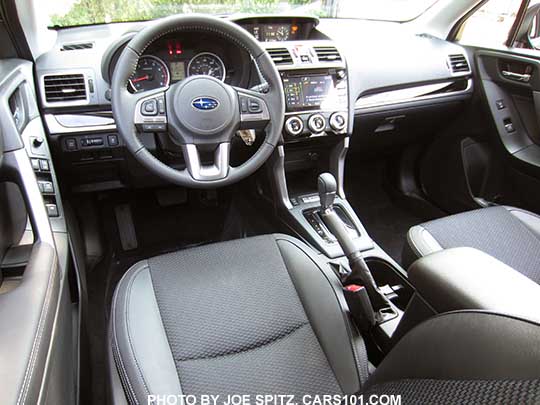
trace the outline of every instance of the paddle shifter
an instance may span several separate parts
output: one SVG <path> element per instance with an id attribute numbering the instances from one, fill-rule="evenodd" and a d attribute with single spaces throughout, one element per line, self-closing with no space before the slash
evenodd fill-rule
<path id="1" fill-rule="evenodd" d="M 337 188 L 336 180 L 332 174 L 328 173 L 324 173 L 318 176 L 318 189 L 321 206 L 321 210 L 320 215 L 325 225 L 336 238 L 342 249 L 348 259 L 351 270 L 352 271 L 341 279 L 345 287 L 345 291 L 349 293 L 359 293 L 364 287 L 370 302 L 362 302 L 364 315 L 371 324 L 379 323 L 384 320 L 381 310 L 385 309 L 390 307 L 390 303 L 377 286 L 360 250 L 347 230 L 345 225 L 334 209 L 333 203 L 335 199 Z"/>

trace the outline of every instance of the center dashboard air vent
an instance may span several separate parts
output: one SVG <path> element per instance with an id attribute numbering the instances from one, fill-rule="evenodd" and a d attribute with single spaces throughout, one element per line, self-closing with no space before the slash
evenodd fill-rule
<path id="1" fill-rule="evenodd" d="M 453 74 L 454 73 L 466 73 L 470 72 L 470 68 L 468 62 L 466 58 L 463 54 L 453 54 L 455 55 L 450 55 L 448 56 L 448 60 L 449 66 Z"/>
<path id="2" fill-rule="evenodd" d="M 47 75 L 43 77 L 44 90 L 46 102 L 49 103 L 68 103 L 88 100 L 88 97 L 84 74 L 59 74 L 57 75 Z"/>
<path id="3" fill-rule="evenodd" d="M 317 55 L 319 62 L 328 62 L 341 61 L 342 59 L 340 54 L 336 47 L 332 46 L 315 46 L 314 49 Z"/>
<path id="4" fill-rule="evenodd" d="M 71 43 L 63 44 L 63 45 L 60 50 L 63 51 L 69 51 L 80 50 L 91 49 L 95 46 L 93 42 L 83 42 L 81 43 Z"/>
<path id="5" fill-rule="evenodd" d="M 281 65 L 292 64 L 293 62 L 291 55 L 288 49 L 286 48 L 271 48 L 273 49 L 268 49 L 268 52 L 270 56 L 276 65 Z"/>

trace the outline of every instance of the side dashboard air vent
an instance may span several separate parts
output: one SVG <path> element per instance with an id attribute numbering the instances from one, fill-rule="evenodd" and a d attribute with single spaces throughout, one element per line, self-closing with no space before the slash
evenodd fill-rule
<path id="1" fill-rule="evenodd" d="M 316 46 L 318 47 L 314 47 L 314 49 L 317 55 L 319 62 L 328 62 L 341 61 L 342 59 L 340 54 L 337 49 L 333 46 Z"/>
<path id="2" fill-rule="evenodd" d="M 80 50 L 91 49 L 95 46 L 93 42 L 86 42 L 84 43 L 73 43 L 65 44 L 61 47 L 60 51 L 67 51 Z"/>
<path id="3" fill-rule="evenodd" d="M 459 73 L 470 72 L 470 68 L 468 63 L 467 60 L 463 54 L 457 54 L 453 55 L 449 55 L 448 59 L 450 70 L 451 68 L 452 73 Z"/>
<path id="4" fill-rule="evenodd" d="M 44 85 L 45 98 L 48 103 L 55 103 L 79 101 L 87 99 L 87 91 L 85 83 L 85 76 L 82 74 L 63 74 L 61 75 L 48 75 L 43 77 Z"/>
<path id="5" fill-rule="evenodd" d="M 292 64 L 293 62 L 291 55 L 287 48 L 274 48 L 272 49 L 268 49 L 268 52 L 275 64 L 278 65 Z"/>

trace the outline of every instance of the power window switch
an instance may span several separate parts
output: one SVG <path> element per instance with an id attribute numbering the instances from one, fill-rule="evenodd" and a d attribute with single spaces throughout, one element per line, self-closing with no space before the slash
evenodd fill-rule
<path id="1" fill-rule="evenodd" d="M 496 100 L 495 105 L 496 103 L 496 107 L 498 110 L 502 110 L 506 108 L 504 101 L 505 100 L 499 99 L 501 100 Z"/>
<path id="2" fill-rule="evenodd" d="M 46 204 L 45 206 L 49 217 L 58 217 L 59 215 L 59 213 L 58 208 L 56 204 Z"/>
<path id="3" fill-rule="evenodd" d="M 38 181 L 39 188 L 42 193 L 45 193 L 50 194 L 54 193 L 54 188 L 52 182 L 48 181 L 40 181 L 39 183 Z"/>
<path id="4" fill-rule="evenodd" d="M 516 132 L 516 127 L 514 127 L 514 123 L 509 119 L 505 119 L 507 120 L 504 120 L 504 128 L 510 135 L 512 132 Z"/>
<path id="5" fill-rule="evenodd" d="M 49 162 L 47 159 L 40 159 L 39 162 L 39 166 L 40 170 L 44 172 L 48 172 L 50 171 L 50 167 Z"/>
<path id="6" fill-rule="evenodd" d="M 40 169 L 40 160 L 38 159 L 32 158 L 31 160 L 31 164 L 34 171 L 39 171 Z"/>

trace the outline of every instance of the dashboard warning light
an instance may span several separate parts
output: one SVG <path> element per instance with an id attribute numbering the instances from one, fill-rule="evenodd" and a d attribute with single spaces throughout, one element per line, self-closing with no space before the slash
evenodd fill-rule
<path id="1" fill-rule="evenodd" d="M 296 33 L 298 30 L 298 26 L 296 25 L 292 25 L 291 27 L 291 31 L 292 33 Z"/>

